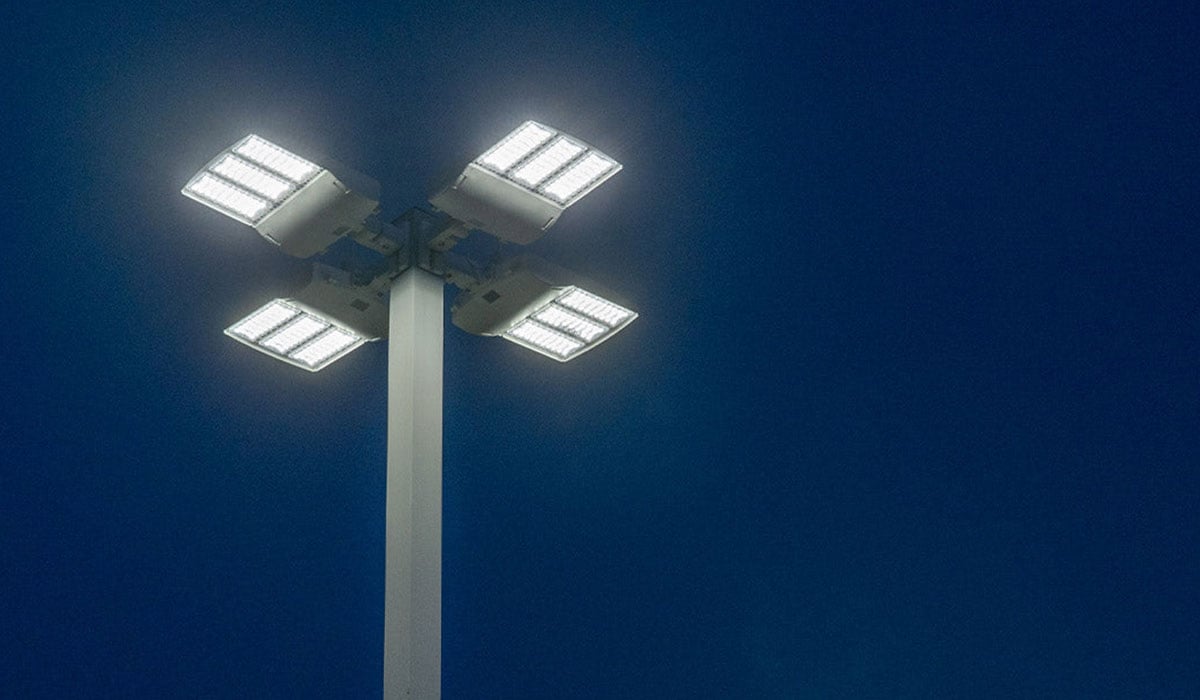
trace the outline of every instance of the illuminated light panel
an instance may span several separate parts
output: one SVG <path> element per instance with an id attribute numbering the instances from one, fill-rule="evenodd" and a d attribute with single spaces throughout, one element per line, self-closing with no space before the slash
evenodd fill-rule
<path id="1" fill-rule="evenodd" d="M 185 187 L 185 193 L 190 193 L 203 202 L 221 211 L 235 215 L 235 217 L 250 223 L 257 221 L 271 206 L 270 202 L 233 185 L 208 172 L 204 172 Z"/>
<path id="2" fill-rule="evenodd" d="M 572 287 L 555 301 L 572 310 L 610 326 L 614 327 L 630 319 L 634 315 L 632 311 L 577 288 Z"/>
<path id="3" fill-rule="evenodd" d="M 280 300 L 275 300 L 260 309 L 230 328 L 228 332 L 250 341 L 256 341 L 271 331 L 277 328 L 301 313 L 298 309 L 286 304 Z"/>
<path id="4" fill-rule="evenodd" d="M 232 154 L 227 154 L 210 170 L 241 187 L 268 198 L 274 202 L 279 202 L 293 187 L 292 183 L 251 164 L 244 160 Z"/>
<path id="5" fill-rule="evenodd" d="M 295 320 L 272 334 L 259 343 L 264 347 L 279 353 L 287 353 L 304 342 L 311 339 L 328 328 L 330 324 L 307 314 Z"/>
<path id="6" fill-rule="evenodd" d="M 510 339 L 515 339 L 523 344 L 560 359 L 566 359 L 584 346 L 584 342 L 570 336 L 537 323 L 527 318 L 503 334 Z"/>
<path id="7" fill-rule="evenodd" d="M 527 122 L 479 158 L 477 162 L 499 171 L 504 172 L 539 147 L 556 133 L 533 122 Z"/>
<path id="8" fill-rule="evenodd" d="M 637 313 L 575 287 L 568 287 L 555 299 L 515 322 L 502 336 L 511 341 L 560 361 L 567 361 L 605 341 L 637 317 Z"/>
<path id="9" fill-rule="evenodd" d="M 551 128 L 528 120 L 473 162 L 490 170 L 498 176 L 564 209 L 570 206 L 621 169 L 620 164 L 581 141 Z"/>
<path id="10" fill-rule="evenodd" d="M 233 152 L 289 179 L 301 185 L 321 170 L 318 166 L 275 145 L 256 135 L 250 135 L 233 148 Z"/>
<path id="11" fill-rule="evenodd" d="M 226 330 L 226 334 L 251 347 L 275 358 L 310 371 L 318 371 L 344 356 L 366 342 L 367 338 L 343 327 L 337 322 L 305 309 L 286 299 L 275 299 L 252 313 Z"/>
<path id="12" fill-rule="evenodd" d="M 525 164 L 520 167 L 512 173 L 512 178 L 531 187 L 535 187 L 551 174 L 566 164 L 585 150 L 585 147 L 560 136 L 554 142 Z"/>
<path id="13" fill-rule="evenodd" d="M 586 342 L 591 342 L 608 330 L 607 326 L 591 321 L 556 304 L 550 304 L 529 317 L 542 324 L 555 329 L 566 332 L 581 339 Z"/>
<path id="14" fill-rule="evenodd" d="M 582 190 L 616 167 L 616 162 L 595 153 L 590 153 L 549 182 L 543 189 L 544 192 L 560 202 L 565 202 Z"/>
<path id="15" fill-rule="evenodd" d="M 249 135 L 221 153 L 183 187 L 184 194 L 241 222 L 256 227 L 276 209 L 283 206 L 308 182 L 323 171 L 321 168 L 255 135 Z"/>
<path id="16" fill-rule="evenodd" d="M 344 351 L 352 349 L 366 340 L 362 337 L 332 326 L 327 332 L 295 351 L 291 352 L 288 356 L 310 368 L 315 368 L 325 363 Z"/>

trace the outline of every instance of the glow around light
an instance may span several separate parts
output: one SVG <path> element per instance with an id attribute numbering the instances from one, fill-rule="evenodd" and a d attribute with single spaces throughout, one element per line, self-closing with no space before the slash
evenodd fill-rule
<path id="1" fill-rule="evenodd" d="M 185 187 L 184 192 L 193 196 L 211 207 L 251 224 L 256 221 L 271 208 L 271 202 L 237 187 L 207 172 L 203 172 Z"/>
<path id="2" fill-rule="evenodd" d="M 559 138 L 528 162 L 514 171 L 512 175 L 513 179 L 530 186 L 537 186 L 548 176 L 569 162 L 585 150 L 585 147 L 575 143 L 563 137 Z"/>
<path id="3" fill-rule="evenodd" d="M 502 334 L 506 339 L 561 361 L 567 361 L 608 339 L 635 319 L 637 315 L 630 310 L 575 287 L 567 287 L 554 300 L 515 322 L 511 328 Z"/>
<path id="4" fill-rule="evenodd" d="M 304 183 L 321 169 L 314 164 L 289 152 L 262 138 L 252 134 L 234 147 L 233 152 L 285 177 L 298 184 Z"/>
<path id="5" fill-rule="evenodd" d="M 474 161 L 487 168 L 500 177 L 563 208 L 570 206 L 621 169 L 620 164 L 586 144 L 544 125 L 527 121 Z"/>
<path id="6" fill-rule="evenodd" d="M 560 202 L 565 202 L 615 167 L 616 163 L 610 159 L 595 153 L 590 153 L 549 182 L 544 188 L 544 192 Z"/>
<path id="7" fill-rule="evenodd" d="M 480 158 L 479 162 L 501 172 L 505 171 L 525 157 L 552 137 L 554 132 L 533 122 L 526 122 Z"/>
<path id="8" fill-rule="evenodd" d="M 316 314 L 285 299 L 275 299 L 227 329 L 225 333 L 245 344 L 278 359 L 311 371 L 318 371 L 344 356 L 366 342 L 366 338 L 338 324 L 335 320 Z"/>

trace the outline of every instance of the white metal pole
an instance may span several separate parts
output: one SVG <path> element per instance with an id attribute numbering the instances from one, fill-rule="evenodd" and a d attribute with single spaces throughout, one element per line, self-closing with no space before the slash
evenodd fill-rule
<path id="1" fill-rule="evenodd" d="M 390 292 L 388 366 L 388 415 L 385 585 L 384 700 L 440 698 L 441 662 L 442 460 L 443 343 L 443 280 L 414 266 L 394 280 Z"/>

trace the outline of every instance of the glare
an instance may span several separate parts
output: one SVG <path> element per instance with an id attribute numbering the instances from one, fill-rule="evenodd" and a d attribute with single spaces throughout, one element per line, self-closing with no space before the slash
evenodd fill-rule
<path id="1" fill-rule="evenodd" d="M 531 160 L 513 172 L 512 177 L 516 180 L 532 187 L 536 186 L 548 176 L 569 162 L 586 148 L 565 138 L 560 137 Z"/>
<path id="2" fill-rule="evenodd" d="M 255 135 L 251 135 L 234 147 L 233 152 L 248 159 L 293 181 L 298 184 L 303 184 L 321 169 L 312 163 L 297 156 Z"/>
<path id="3" fill-rule="evenodd" d="M 243 190 L 205 171 L 186 186 L 184 191 L 193 195 L 204 203 L 221 211 L 234 214 L 252 223 L 271 207 L 270 202 Z"/>
<path id="4" fill-rule="evenodd" d="M 478 162 L 502 172 L 507 170 L 544 143 L 553 136 L 554 132 L 533 122 L 527 122 L 479 158 Z"/>

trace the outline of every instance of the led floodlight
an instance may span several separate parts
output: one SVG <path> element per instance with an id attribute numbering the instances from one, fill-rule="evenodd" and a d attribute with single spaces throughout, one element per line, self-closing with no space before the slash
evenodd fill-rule
<path id="1" fill-rule="evenodd" d="M 452 322 L 466 331 L 480 335 L 499 336 L 559 361 L 570 360 L 611 337 L 638 316 L 633 311 L 573 285 L 558 285 L 548 280 L 564 277 L 565 272 L 531 256 L 525 256 L 512 261 L 496 275 L 464 293 L 456 301 L 452 310 Z"/>
<path id="2" fill-rule="evenodd" d="M 458 220 L 508 241 L 525 244 L 540 238 L 566 209 L 621 169 L 621 164 L 579 140 L 539 123 L 527 121 L 466 167 L 453 183 L 437 192 L 430 200 L 433 205 Z"/>
<path id="3" fill-rule="evenodd" d="M 252 134 L 222 152 L 183 187 L 183 194 L 252 227 L 265 238 L 280 246 L 284 253 L 298 257 L 308 257 L 323 250 L 339 237 L 359 227 L 378 208 L 376 183 L 354 173 L 345 173 L 362 183 L 354 191 L 331 172 Z"/>
<path id="4" fill-rule="evenodd" d="M 350 285 L 339 270 L 318 264 L 314 269 L 313 279 L 295 298 L 279 299 L 270 302 L 226 330 L 226 334 L 255 349 L 294 365 L 317 372 L 352 351 L 364 342 L 380 338 L 387 333 L 387 308 L 379 293 L 370 288 Z"/>
<path id="5" fill-rule="evenodd" d="M 290 299 L 275 299 L 226 330 L 227 335 L 255 349 L 296 366 L 312 371 L 322 369 L 359 346 L 367 339 L 303 307 Z"/>

